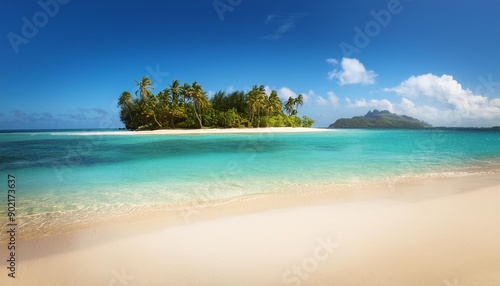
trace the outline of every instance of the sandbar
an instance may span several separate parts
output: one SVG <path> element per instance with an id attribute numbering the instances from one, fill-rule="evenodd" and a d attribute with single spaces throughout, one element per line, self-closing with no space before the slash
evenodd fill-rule
<path id="1" fill-rule="evenodd" d="M 336 131 L 335 129 L 317 128 L 293 127 L 270 127 L 268 128 L 231 128 L 223 129 L 219 128 L 207 129 L 166 129 L 147 131 L 96 131 L 84 132 L 70 133 L 73 135 L 118 135 L 123 136 L 132 135 L 178 135 L 201 134 L 245 134 L 268 133 L 305 133 L 328 132 L 332 132 Z"/>

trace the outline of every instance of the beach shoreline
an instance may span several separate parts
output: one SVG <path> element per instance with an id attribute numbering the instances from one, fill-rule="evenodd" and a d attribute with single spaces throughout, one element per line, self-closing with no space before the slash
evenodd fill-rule
<path id="1" fill-rule="evenodd" d="M 500 209 L 496 206 L 500 198 L 500 173 L 416 180 L 372 193 L 360 192 L 342 197 L 328 192 L 298 196 L 270 196 L 233 201 L 220 205 L 190 210 L 198 212 L 187 220 L 181 211 L 167 212 L 117 219 L 111 222 L 62 234 L 19 242 L 17 252 L 19 264 L 15 285 L 108 285 L 117 275 L 126 273 L 131 278 L 129 285 L 195 284 L 200 285 L 311 285 L 329 284 L 350 285 L 446 285 L 445 281 L 458 281 L 459 285 L 494 285 L 500 283 L 500 274 L 497 270 L 500 265 Z M 5 274 L 0 276 L 0 283 L 10 282 Z M 6 260 L 2 258 L 1 268 L 6 269 Z"/>
<path id="2" fill-rule="evenodd" d="M 132 209 L 128 207 L 122 210 L 118 207 L 111 210 L 102 209 L 73 212 L 39 214 L 33 220 L 32 216 L 23 217 L 23 213 L 19 214 L 18 226 L 24 230 L 17 235 L 17 241 L 32 240 L 108 225 L 125 221 L 139 221 L 153 217 L 161 217 L 167 220 L 170 225 L 190 223 L 234 214 L 251 213 L 264 210 L 273 210 L 279 208 L 301 207 L 325 202 L 334 203 L 358 199 L 378 198 L 396 193 L 401 193 L 401 189 L 407 189 L 411 186 L 426 182 L 494 175 L 500 175 L 500 170 L 494 169 L 483 169 L 466 172 L 458 170 L 448 172 L 410 176 L 395 177 L 391 179 L 366 180 L 347 183 L 323 183 L 291 185 L 269 192 L 249 194 L 243 194 L 226 198 L 211 198 L 204 196 L 193 197 L 191 201 L 179 202 L 160 202 L 153 204 L 147 202 Z M 436 196 L 453 193 L 454 190 L 440 190 L 434 190 L 428 195 Z M 8 233 L 1 233 L 0 246 L 8 239 Z M 226 211 L 232 208 L 232 212 Z M 216 214 L 215 216 L 206 214 Z"/>
<path id="3" fill-rule="evenodd" d="M 96 131 L 84 132 L 70 133 L 73 135 L 118 135 L 122 136 L 145 135 L 190 135 L 213 134 L 244 134 L 275 133 L 304 133 L 327 132 L 333 132 L 337 131 L 333 129 L 321 128 L 290 127 L 268 127 L 266 128 L 230 128 L 224 129 L 220 128 L 204 129 L 166 129 L 147 131 Z"/>

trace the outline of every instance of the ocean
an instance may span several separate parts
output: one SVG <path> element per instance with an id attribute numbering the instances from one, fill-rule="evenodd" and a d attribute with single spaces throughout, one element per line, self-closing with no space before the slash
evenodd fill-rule
<path id="1" fill-rule="evenodd" d="M 425 177 L 455 176 L 482 173 L 500 172 L 500 130 L 484 129 L 367 130 L 344 129 L 313 133 L 214 134 L 192 135 L 110 135 L 114 131 L 107 131 L 105 135 L 80 131 L 32 131 L 0 133 L 0 204 L 7 206 L 7 178 L 9 174 L 16 177 L 16 217 L 19 224 L 21 238 L 42 236 L 60 232 L 78 224 L 87 224 L 99 219 L 165 209 L 190 210 L 245 197 L 273 194 L 293 195 L 321 190 L 348 190 L 352 187 L 370 188 L 375 185 L 392 185 L 396 182 Z M 1 210 L 0 221 L 7 223 L 7 213 Z"/>

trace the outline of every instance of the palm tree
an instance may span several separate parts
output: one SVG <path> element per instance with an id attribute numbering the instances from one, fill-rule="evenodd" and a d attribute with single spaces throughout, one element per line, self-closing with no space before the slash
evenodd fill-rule
<path id="1" fill-rule="evenodd" d="M 120 118 L 125 125 L 128 130 L 131 126 L 129 125 L 131 124 L 133 120 L 133 115 L 132 117 L 134 103 L 132 99 L 132 95 L 128 91 L 124 91 L 119 98 L 118 102 L 118 106 L 121 110 L 120 114 Z"/>
<path id="2" fill-rule="evenodd" d="M 253 122 L 254 115 L 257 110 L 258 101 L 257 97 L 256 88 L 258 87 L 254 86 L 250 92 L 248 92 L 246 102 L 249 108 L 250 114 L 250 122 Z"/>
<path id="3" fill-rule="evenodd" d="M 294 115 L 295 110 L 294 109 L 295 101 L 293 97 L 289 97 L 289 98 L 285 104 L 285 108 L 284 108 L 286 113 L 290 116 L 290 115 Z"/>
<path id="4" fill-rule="evenodd" d="M 133 104 L 132 100 L 132 96 L 129 91 L 124 91 L 119 98 L 118 102 L 118 106 L 124 109 L 130 110 L 130 108 Z"/>
<path id="5" fill-rule="evenodd" d="M 249 108 L 251 117 L 250 120 L 252 123 L 256 112 L 257 114 L 257 118 L 258 116 L 259 118 L 261 109 L 265 106 L 265 101 L 266 103 L 267 96 L 265 92 L 264 86 L 258 87 L 255 84 L 252 89 L 248 94 L 247 99 L 247 104 Z"/>
<path id="6" fill-rule="evenodd" d="M 205 93 L 200 85 L 196 82 L 196 81 L 192 83 L 191 87 L 185 95 L 188 100 L 189 100 L 193 103 L 193 107 L 195 114 L 195 115 L 199 122 L 200 128 L 203 128 L 202 119 L 201 115 L 203 111 L 203 109 L 207 108 L 209 105 L 209 101 Z"/>
<path id="7" fill-rule="evenodd" d="M 215 110 L 223 111 L 227 111 L 228 110 L 227 105 L 228 105 L 227 102 L 228 101 L 224 91 L 217 91 L 213 96 L 210 101 L 212 106 Z"/>
<path id="8" fill-rule="evenodd" d="M 276 91 L 274 90 L 273 90 L 270 95 L 267 101 L 267 107 L 268 115 L 273 115 L 276 113 L 281 111 L 282 109 L 282 103 Z"/>
<path id="9" fill-rule="evenodd" d="M 268 102 L 268 97 L 265 91 L 265 86 L 263 85 L 261 85 L 258 89 L 257 99 L 258 103 L 258 115 L 260 118 L 261 114 L 261 110 L 265 107 L 267 100 Z"/>
<path id="10" fill-rule="evenodd" d="M 192 88 L 188 83 L 184 83 L 182 87 L 180 87 L 180 94 L 185 100 L 183 101 L 188 101 L 190 98 L 190 96 Z"/>
<path id="11" fill-rule="evenodd" d="M 171 117 L 171 107 L 172 97 L 168 89 L 165 89 L 161 91 L 156 95 L 157 102 L 157 106 L 159 113 L 159 115 L 162 119 L 171 123 L 172 122 Z M 169 125 L 172 127 L 172 124 Z"/>
<path id="12" fill-rule="evenodd" d="M 180 97 L 182 93 L 182 89 L 178 80 L 174 80 L 168 89 L 171 96 L 174 104 L 178 104 L 179 100 Z"/>
<path id="13" fill-rule="evenodd" d="M 301 94 L 299 94 L 297 98 L 294 101 L 295 109 L 294 113 L 295 115 L 298 114 L 298 108 L 299 104 L 301 107 L 303 104 L 303 95 Z"/>
<path id="14" fill-rule="evenodd" d="M 181 118 L 185 117 L 185 113 L 184 87 L 179 84 L 181 83 L 177 80 L 174 80 L 165 91 L 168 96 L 168 116 L 170 128 L 174 128 L 174 118 Z"/>
<path id="15" fill-rule="evenodd" d="M 165 106 L 172 102 L 172 97 L 171 93 L 168 88 L 159 92 L 156 97 L 158 98 L 159 104 Z"/>
<path id="16" fill-rule="evenodd" d="M 144 76 L 141 80 L 140 82 L 136 80 L 137 86 L 138 86 L 138 90 L 136 91 L 136 95 L 137 95 L 143 100 L 148 100 L 149 96 L 152 95 L 151 89 L 152 90 L 153 89 L 152 85 L 152 81 L 146 76 Z"/>
<path id="17" fill-rule="evenodd" d="M 138 90 L 136 91 L 136 95 L 139 96 L 141 101 L 142 101 L 143 107 L 145 107 L 149 109 L 150 110 L 143 110 L 146 111 L 146 116 L 148 116 L 150 111 L 153 116 L 153 118 L 156 123 L 161 129 L 162 127 L 161 123 L 157 120 L 157 119 L 155 110 L 157 106 L 157 100 L 151 90 L 153 89 L 152 85 L 152 81 L 146 76 L 144 76 L 141 80 L 140 82 L 136 80 L 137 86 L 138 86 Z"/>

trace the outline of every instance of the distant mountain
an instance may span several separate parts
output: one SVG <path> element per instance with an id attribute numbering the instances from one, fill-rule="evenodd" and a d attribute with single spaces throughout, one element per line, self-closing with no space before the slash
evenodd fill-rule
<path id="1" fill-rule="evenodd" d="M 356 116 L 349 119 L 347 118 L 343 118 L 339 119 L 334 123 L 329 126 L 329 128 L 406 128 L 410 129 L 425 128 L 432 127 L 431 125 L 423 121 L 404 115 L 398 115 L 385 110 L 381 111 L 375 110 L 374 111 L 370 111 L 364 116 Z"/>

